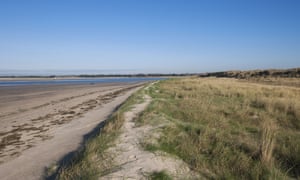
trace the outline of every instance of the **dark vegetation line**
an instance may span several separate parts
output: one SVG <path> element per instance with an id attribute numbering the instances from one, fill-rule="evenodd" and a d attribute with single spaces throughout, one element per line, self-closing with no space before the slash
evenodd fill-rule
<path id="1" fill-rule="evenodd" d="M 299 78 L 300 76 L 300 68 L 295 68 L 291 69 L 276 69 L 260 70 L 240 71 L 231 71 L 215 72 L 200 74 L 198 75 L 201 77 L 225 77 L 232 78 L 245 79 L 252 78 L 271 77 L 283 77 L 287 78 L 294 77 Z"/>

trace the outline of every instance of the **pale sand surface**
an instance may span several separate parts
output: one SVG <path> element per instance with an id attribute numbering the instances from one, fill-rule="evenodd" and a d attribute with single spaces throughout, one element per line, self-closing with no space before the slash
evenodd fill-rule
<path id="1" fill-rule="evenodd" d="M 60 85 L 9 87 L 0 87 L 0 136 L 1 140 L 0 149 L 0 179 L 39 179 L 43 178 L 44 169 L 55 163 L 68 153 L 77 149 L 82 141 L 84 135 L 90 132 L 110 114 L 114 109 L 128 98 L 132 93 L 138 89 L 137 84 L 103 84 L 99 85 Z"/>
<path id="2" fill-rule="evenodd" d="M 181 160 L 175 157 L 162 152 L 152 152 L 146 151 L 141 147 L 141 143 L 145 141 L 154 141 L 159 138 L 160 134 L 158 130 L 164 126 L 164 124 L 158 124 L 155 126 L 149 125 L 145 125 L 137 127 L 135 123 L 135 118 L 148 106 L 151 101 L 151 97 L 145 95 L 143 103 L 135 105 L 131 111 L 125 112 L 125 120 L 124 124 L 122 128 L 122 133 L 117 141 L 113 147 L 108 150 L 108 154 L 109 153 L 114 155 L 114 160 L 115 166 L 113 172 L 104 176 L 99 178 L 100 179 L 108 180 L 113 179 L 145 179 L 149 179 L 149 175 L 154 172 L 165 171 L 174 179 L 204 179 L 196 173 L 190 170 L 187 164 Z"/>

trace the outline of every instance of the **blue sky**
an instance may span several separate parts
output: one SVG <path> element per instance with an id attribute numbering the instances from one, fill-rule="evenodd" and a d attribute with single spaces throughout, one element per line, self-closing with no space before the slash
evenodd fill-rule
<path id="1" fill-rule="evenodd" d="M 241 69 L 285 68 L 300 67 L 300 0 L 157 0 L 43 0 L 0 0 L 0 70 L 91 70 L 145 72 L 202 72 Z"/>

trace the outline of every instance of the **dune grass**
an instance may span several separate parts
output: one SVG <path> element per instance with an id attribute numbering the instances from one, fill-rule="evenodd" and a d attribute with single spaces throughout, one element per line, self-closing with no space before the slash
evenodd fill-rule
<path id="1" fill-rule="evenodd" d="M 134 104 L 139 103 L 144 100 L 140 93 L 138 92 L 129 97 L 129 98 L 117 111 L 113 113 L 104 126 L 99 132 L 98 134 L 88 140 L 83 147 L 82 150 L 78 151 L 74 158 L 71 161 L 61 165 L 56 173 L 48 175 L 48 179 L 60 179 L 64 180 L 73 179 L 82 179 L 87 180 L 92 179 L 96 179 L 113 171 L 114 166 L 113 161 L 113 155 L 107 152 L 108 148 L 114 145 L 114 142 L 120 133 L 120 128 L 122 127 L 124 120 L 124 112 L 130 110 Z"/>
<path id="2" fill-rule="evenodd" d="M 242 82 L 234 79 L 210 78 L 186 78 L 161 81 L 150 88 L 146 91 L 153 99 L 152 103 L 139 118 L 140 124 L 152 123 L 153 119 L 163 119 L 170 122 L 162 130 L 162 134 L 157 143 L 143 145 L 146 149 L 151 151 L 162 150 L 180 157 L 193 169 L 209 179 L 273 179 L 300 178 L 300 89 L 292 86 L 276 86 L 259 83 Z"/>

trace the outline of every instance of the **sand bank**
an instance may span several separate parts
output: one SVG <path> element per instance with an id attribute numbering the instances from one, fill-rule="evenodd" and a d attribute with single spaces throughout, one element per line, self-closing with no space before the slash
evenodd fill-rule
<path id="1" fill-rule="evenodd" d="M 100 123 L 105 120 L 110 113 L 119 105 L 127 99 L 141 84 L 101 84 L 97 85 L 62 85 L 40 86 L 8 87 L 4 87 L 0 88 L 0 136 L 1 140 L 0 149 L 0 179 L 37 179 L 42 178 L 44 172 L 47 167 L 61 159 L 66 154 L 77 149 L 83 140 L 85 134 L 89 133 Z"/>

